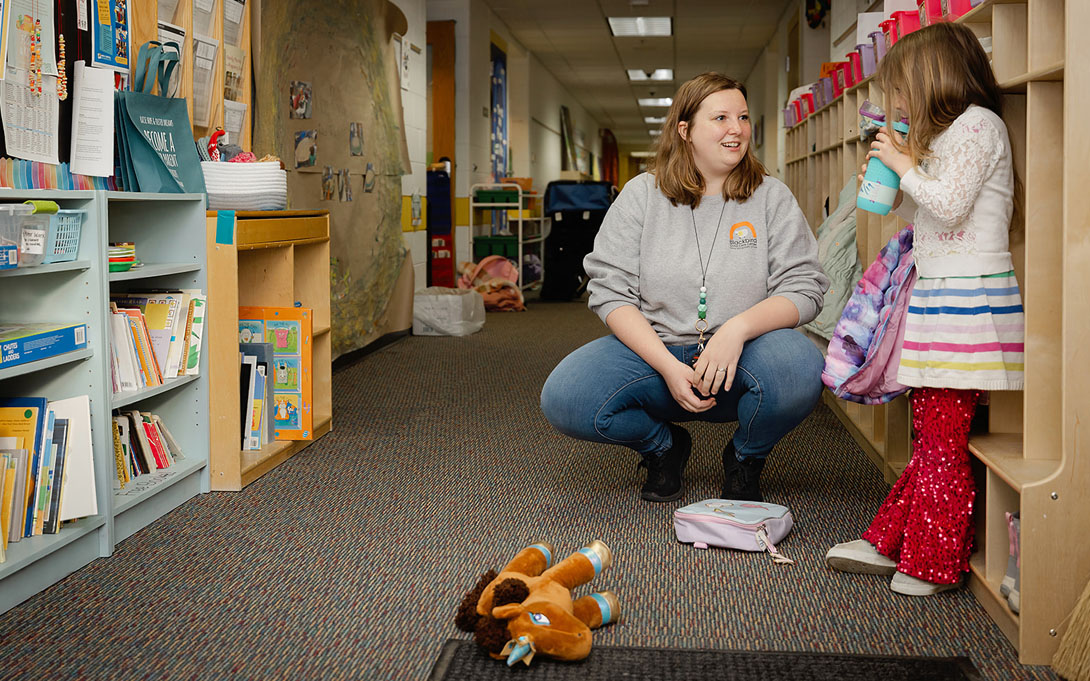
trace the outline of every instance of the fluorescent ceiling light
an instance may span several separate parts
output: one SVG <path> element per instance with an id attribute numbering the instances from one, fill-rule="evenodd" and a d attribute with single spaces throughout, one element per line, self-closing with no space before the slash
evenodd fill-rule
<path id="1" fill-rule="evenodd" d="M 612 34 L 616 37 L 668 36 L 672 35 L 672 21 L 670 17 L 610 17 L 608 20 Z"/>
<path id="2" fill-rule="evenodd" d="M 653 125 L 660 125 L 666 122 L 666 116 L 661 117 L 645 117 L 645 123 Z"/>
<path id="3" fill-rule="evenodd" d="M 656 136 L 661 135 L 661 130 L 658 129 L 654 129 L 649 131 L 650 136 Z"/>
<path id="4" fill-rule="evenodd" d="M 656 154 L 651 151 L 634 151 L 629 153 L 629 156 L 635 158 L 647 158 L 652 157 Z"/>
<path id="5" fill-rule="evenodd" d="M 630 81 L 673 81 L 673 69 L 656 69 L 652 71 L 648 71 L 637 69 L 628 69 L 627 72 Z"/>
<path id="6" fill-rule="evenodd" d="M 669 107 L 672 103 L 672 98 L 639 98 L 638 101 L 639 106 L 652 107 Z"/>

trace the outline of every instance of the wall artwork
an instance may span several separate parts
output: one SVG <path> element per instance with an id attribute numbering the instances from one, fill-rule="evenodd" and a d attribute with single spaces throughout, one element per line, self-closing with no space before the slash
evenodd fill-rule
<path id="1" fill-rule="evenodd" d="M 345 168 L 338 171 L 337 178 L 337 183 L 338 197 L 341 202 L 351 202 L 353 199 L 351 184 L 351 178 L 349 169 Z"/>
<path id="2" fill-rule="evenodd" d="M 295 168 L 308 167 L 312 167 L 316 165 L 317 150 L 317 130 L 304 130 L 295 132 L 294 137 L 295 143 Z"/>
<path id="3" fill-rule="evenodd" d="M 310 82 L 300 81 L 291 81 L 290 86 L 290 96 L 289 117 L 292 119 L 310 119 L 312 116 L 312 91 Z"/>
<path id="4" fill-rule="evenodd" d="M 368 162 L 366 166 L 364 185 L 364 190 L 367 194 L 373 192 L 375 184 L 375 170 L 372 163 Z"/>
<path id="5" fill-rule="evenodd" d="M 321 188 L 322 193 L 321 200 L 326 201 L 332 201 L 337 191 L 337 179 L 332 166 L 324 166 L 322 175 Z"/>
<path id="6" fill-rule="evenodd" d="M 363 124 L 358 122 L 351 122 L 349 125 L 349 140 L 350 154 L 353 156 L 363 156 Z"/>

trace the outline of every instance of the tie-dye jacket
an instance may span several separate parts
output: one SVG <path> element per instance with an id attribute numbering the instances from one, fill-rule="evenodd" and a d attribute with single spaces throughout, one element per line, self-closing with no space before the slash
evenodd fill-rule
<path id="1" fill-rule="evenodd" d="M 889 401 L 908 390 L 896 380 L 908 303 L 917 277 L 912 255 L 913 233 L 911 224 L 890 239 L 856 285 L 829 343 L 822 381 L 839 398 L 865 404 L 881 404 Z"/>

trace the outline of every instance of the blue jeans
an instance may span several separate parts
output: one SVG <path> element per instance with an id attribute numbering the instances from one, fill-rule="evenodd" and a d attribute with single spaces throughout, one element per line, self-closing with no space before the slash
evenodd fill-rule
<path id="1" fill-rule="evenodd" d="M 666 424 L 679 421 L 738 422 L 734 443 L 737 457 L 766 456 L 780 439 L 806 418 L 815 406 L 824 388 L 820 378 L 825 361 L 816 346 L 796 330 L 777 329 L 745 343 L 730 391 L 716 394 L 717 406 L 701 413 L 688 412 L 675 401 L 661 375 L 613 335 L 600 338 L 572 352 L 554 369 L 542 389 L 541 406 L 548 421 L 559 431 L 576 439 L 627 446 L 645 456 L 655 456 L 671 448 L 673 438 Z M 678 360 L 690 365 L 697 346 L 666 346 Z"/>

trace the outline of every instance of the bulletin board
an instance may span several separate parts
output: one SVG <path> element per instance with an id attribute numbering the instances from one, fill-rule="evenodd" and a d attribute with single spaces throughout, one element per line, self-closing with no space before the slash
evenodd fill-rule
<path id="1" fill-rule="evenodd" d="M 254 149 L 278 155 L 288 168 L 289 209 L 329 209 L 331 238 L 332 358 L 366 345 L 382 334 L 376 325 L 388 307 L 405 255 L 401 232 L 401 175 L 410 171 L 404 133 L 398 77 L 396 29 L 404 33 L 404 15 L 387 0 L 330 0 L 322 3 L 260 2 L 260 27 L 255 42 L 256 99 Z"/>

